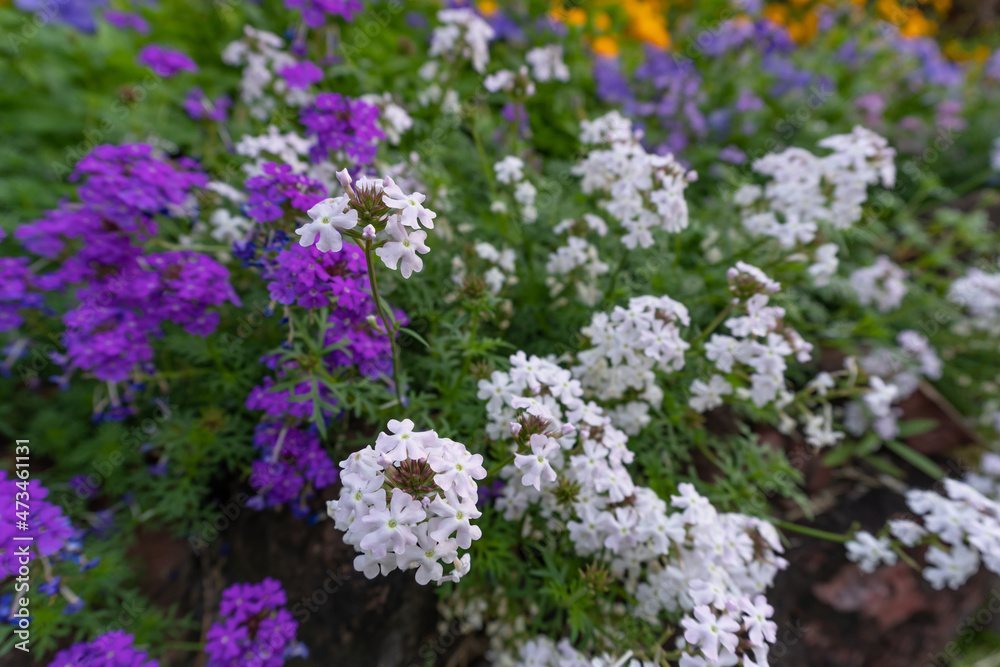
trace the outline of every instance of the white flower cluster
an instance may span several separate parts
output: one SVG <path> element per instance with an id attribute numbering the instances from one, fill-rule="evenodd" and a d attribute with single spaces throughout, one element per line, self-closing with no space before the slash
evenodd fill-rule
<path id="1" fill-rule="evenodd" d="M 570 71 L 563 59 L 563 45 L 553 44 L 547 46 L 534 48 L 528 51 L 525 58 L 531 68 L 535 80 L 541 83 L 553 81 L 566 82 L 570 81 Z"/>
<path id="2" fill-rule="evenodd" d="M 472 541 L 481 538 L 481 530 L 470 522 L 482 515 L 477 508 L 477 481 L 486 477 L 481 455 L 471 455 L 463 444 L 439 436 L 433 431 L 414 431 L 414 422 L 408 420 L 388 422 L 389 433 L 380 433 L 375 444 L 352 454 L 340 464 L 342 485 L 340 499 L 328 501 L 328 513 L 339 530 L 345 531 L 344 542 L 353 545 L 360 554 L 354 561 L 355 568 L 369 578 L 398 569 L 416 569 L 415 577 L 418 583 L 457 581 L 471 569 L 469 553 L 459 556 L 458 549 L 470 549 Z M 451 565 L 450 571 L 445 574 L 444 565 Z"/>
<path id="3" fill-rule="evenodd" d="M 241 100 L 249 107 L 251 116 L 265 122 L 277 105 L 277 101 L 268 91 L 268 87 L 288 105 L 298 107 L 308 105 L 314 97 L 309 91 L 290 88 L 285 80 L 276 73 L 298 63 L 295 57 L 283 50 L 285 46 L 285 41 L 275 34 L 244 25 L 244 38 L 230 43 L 221 54 L 223 62 L 232 66 L 244 65 L 240 85 Z"/>
<path id="4" fill-rule="evenodd" d="M 776 641 L 777 625 L 770 619 L 774 611 L 763 595 L 741 597 L 737 599 L 724 599 L 717 595 L 704 594 L 705 602 L 695 607 L 692 614 L 682 619 L 681 624 L 684 629 L 685 651 L 679 662 L 679 667 L 723 667 L 737 665 L 748 667 L 765 667 L 768 663 L 767 659 L 770 645 Z"/>
<path id="5" fill-rule="evenodd" d="M 656 382 L 656 370 L 669 374 L 684 367 L 684 353 L 691 346 L 681 338 L 680 326 L 690 326 L 690 316 L 684 306 L 666 296 L 656 297 L 646 295 L 630 299 L 628 307 L 616 306 L 611 313 L 596 313 L 589 324 L 580 331 L 590 341 L 591 347 L 578 353 L 578 364 L 573 370 L 585 389 L 601 401 L 626 401 L 626 407 L 614 411 L 616 422 L 633 435 L 649 421 L 648 410 L 650 405 L 660 405 L 664 394 Z"/>
<path id="6" fill-rule="evenodd" d="M 404 108 L 394 102 L 391 93 L 386 92 L 382 94 L 367 94 L 360 97 L 362 101 L 375 106 L 379 109 L 379 114 L 377 124 L 385 136 L 388 143 L 392 145 L 399 145 L 403 134 L 411 129 L 413 125 L 413 120 Z"/>
<path id="7" fill-rule="evenodd" d="M 812 345 L 803 340 L 797 331 L 783 321 L 785 311 L 783 307 L 770 305 L 771 295 L 780 290 L 780 285 L 766 276 L 759 268 L 741 261 L 728 270 L 730 287 L 734 294 L 734 306 L 743 310 L 744 314 L 731 317 L 723 323 L 731 335 L 713 333 L 705 345 L 705 354 L 719 372 L 731 376 L 749 373 L 750 386 L 734 389 L 724 375 L 714 374 L 708 383 L 697 380 L 692 385 L 692 395 L 689 405 L 697 411 L 703 412 L 722 405 L 724 396 L 732 393 L 737 400 L 749 400 L 759 409 L 775 401 L 779 409 L 791 399 L 784 375 L 787 368 L 786 358 L 793 355 L 801 364 L 810 361 Z"/>
<path id="8" fill-rule="evenodd" d="M 477 260 L 490 267 L 483 271 L 476 271 L 477 275 L 481 276 L 491 294 L 498 295 L 505 286 L 517 284 L 516 267 L 515 262 L 516 254 L 512 249 L 505 247 L 501 250 L 486 241 L 479 241 L 474 244 L 473 249 Z M 452 279 L 455 284 L 460 285 L 466 280 L 468 270 L 465 262 L 460 255 L 455 255 L 452 260 Z"/>
<path id="9" fill-rule="evenodd" d="M 965 309 L 967 316 L 957 327 L 961 332 L 983 332 L 1000 337 L 1000 273 L 994 272 L 990 273 L 978 268 L 970 268 L 963 277 L 954 281 L 949 290 L 948 297 L 950 301 Z"/>
<path id="10" fill-rule="evenodd" d="M 924 568 L 923 576 L 936 589 L 947 587 L 957 589 L 978 571 L 980 562 L 993 573 L 1000 573 L 1000 503 L 988 498 L 967 483 L 947 478 L 944 483 L 946 496 L 932 491 L 912 490 L 907 493 L 906 500 L 911 510 L 922 518 L 923 530 L 934 536 L 933 544 L 924 555 L 931 567 Z M 900 534 L 898 528 L 892 532 L 901 541 L 906 537 L 925 537 L 911 528 L 910 535 Z"/>
<path id="11" fill-rule="evenodd" d="M 279 161 L 290 166 L 293 172 L 310 175 L 310 161 L 308 157 L 309 150 L 315 142 L 315 138 L 306 138 L 294 132 L 281 133 L 277 126 L 269 124 L 266 134 L 255 136 L 244 135 L 234 146 L 235 153 L 253 159 L 253 162 L 244 164 L 242 168 L 249 178 L 263 174 L 263 165 L 268 162 Z"/>
<path id="12" fill-rule="evenodd" d="M 520 208 L 521 219 L 526 223 L 534 223 L 539 215 L 535 205 L 537 194 L 537 189 L 524 174 L 524 163 L 521 159 L 514 156 L 508 156 L 493 165 L 498 183 L 506 186 L 511 190 L 513 199 Z M 505 202 L 497 200 L 493 203 L 492 207 L 495 212 L 502 213 L 506 212 L 507 208 Z"/>
<path id="13" fill-rule="evenodd" d="M 566 302 L 563 295 L 568 288 L 573 287 L 580 302 L 591 307 L 596 306 L 602 295 L 597 283 L 599 277 L 609 272 L 609 266 L 600 259 L 597 247 L 587 240 L 588 232 L 594 232 L 601 237 L 607 235 L 607 224 L 598 216 L 589 213 L 583 215 L 582 223 L 572 219 L 562 220 L 553 230 L 558 234 L 567 233 L 566 245 L 560 246 L 548 256 L 546 263 L 546 284 L 556 307 Z"/>
<path id="14" fill-rule="evenodd" d="M 907 505 L 920 521 L 905 519 L 890 520 L 887 525 L 887 534 L 877 537 L 865 532 L 858 532 L 846 545 L 848 558 L 857 563 L 864 572 L 872 572 L 882 563 L 892 565 L 898 559 L 894 549 L 927 546 L 923 576 L 935 589 L 949 588 L 958 589 L 978 571 L 981 564 L 994 573 L 1000 573 L 1000 504 L 982 492 L 994 495 L 1000 490 L 1000 456 L 988 453 L 983 459 L 980 472 L 969 475 L 966 483 L 952 478 L 943 480 L 944 494 L 926 490 L 911 490 L 906 493 Z"/>
<path id="15" fill-rule="evenodd" d="M 483 81 L 483 86 L 490 92 L 503 92 L 511 94 L 516 98 L 521 99 L 532 97 L 536 91 L 535 82 L 543 83 L 553 81 L 569 82 L 570 72 L 563 60 L 563 48 L 559 44 L 535 48 L 527 52 L 526 57 L 527 65 L 522 66 L 516 71 L 503 69 L 486 76 Z"/>
<path id="16" fill-rule="evenodd" d="M 511 94 L 519 98 L 530 98 L 536 93 L 535 83 L 532 79 L 527 66 L 522 66 L 516 71 L 503 69 L 486 76 L 483 81 L 483 86 L 490 92 L 503 92 Z"/>
<path id="17" fill-rule="evenodd" d="M 1000 456 L 992 452 L 986 452 L 981 458 L 979 464 L 979 470 L 967 473 L 965 478 L 965 482 L 987 497 L 995 500 L 1000 499 Z"/>
<path id="18" fill-rule="evenodd" d="M 453 61 L 460 58 L 470 62 L 474 70 L 481 74 L 485 71 L 490 59 L 489 50 L 489 42 L 495 35 L 493 28 L 474 11 L 467 8 L 441 9 L 436 16 L 443 25 L 433 29 L 429 56 L 434 57 L 443 56 Z"/>
<path id="19" fill-rule="evenodd" d="M 550 530 L 566 530 L 577 554 L 605 560 L 611 573 L 637 598 L 636 615 L 653 622 L 661 610 L 693 609 L 704 589 L 734 598 L 763 591 L 786 562 L 777 555 L 782 548 L 772 525 L 741 514 L 721 514 L 689 484 L 682 484 L 669 505 L 650 489 L 635 485 L 626 467 L 634 458 L 626 434 L 615 428 L 598 404 L 584 402 L 582 384 L 553 361 L 519 353 L 511 357 L 511 372 L 496 371 L 490 380 L 481 380 L 479 397 L 487 402 L 488 434 L 497 439 L 513 433 L 515 458 L 500 474 L 509 480 L 496 504 L 507 520 L 526 520 L 524 528 L 529 534 L 540 527 L 533 519 L 539 517 Z M 512 480 L 520 474 L 520 484 Z"/>
<path id="20" fill-rule="evenodd" d="M 620 657 L 612 656 L 606 653 L 596 657 L 588 657 L 576 650 L 566 638 L 557 643 L 546 636 L 537 636 L 522 645 L 515 659 L 510 662 L 513 667 L 656 667 L 655 663 L 632 658 L 630 653 Z"/>
<path id="21" fill-rule="evenodd" d="M 862 127 L 855 127 L 850 134 L 837 135 L 821 140 L 819 146 L 833 150 L 830 155 L 819 157 L 802 148 L 792 147 L 778 153 L 767 154 L 752 163 L 755 172 L 770 179 L 763 187 L 755 184 L 744 185 L 734 193 L 734 202 L 741 207 L 744 227 L 751 233 L 775 238 L 785 248 L 811 244 L 817 239 L 820 223 L 827 223 L 838 231 L 860 221 L 868 187 L 879 183 L 891 189 L 895 181 L 894 151 L 884 138 Z M 834 252 L 827 248 L 824 259 L 829 263 Z"/>
<path id="22" fill-rule="evenodd" d="M 436 213 L 422 206 L 425 196 L 418 192 L 404 193 L 389 175 L 382 181 L 362 177 L 355 183 L 345 168 L 336 174 L 345 191 L 340 197 L 323 200 L 306 212 L 311 220 L 294 231 L 300 236 L 300 245 L 307 247 L 314 244 L 322 252 L 338 252 L 342 247 L 342 232 L 373 245 L 376 254 L 390 270 L 399 269 L 404 278 L 409 278 L 412 273 L 421 271 L 424 263 L 418 254 L 426 254 L 430 249 L 425 243 L 428 234 L 421 227 L 433 230 Z M 361 220 L 373 220 L 359 232 L 356 228 Z"/>
<path id="23" fill-rule="evenodd" d="M 585 158 L 573 167 L 573 174 L 582 177 L 581 188 L 587 194 L 598 193 L 608 197 L 601 202 L 601 207 L 622 224 L 625 232 L 620 241 L 629 249 L 639 247 L 648 248 L 654 245 L 653 229 L 661 229 L 670 233 L 680 232 L 688 226 L 688 209 L 684 194 L 687 184 L 697 179 L 696 172 L 688 171 L 670 155 L 660 155 L 648 153 L 633 130 L 630 122 L 616 111 L 591 121 L 581 123 L 581 142 L 589 151 Z"/>
<path id="24" fill-rule="evenodd" d="M 858 303 L 863 306 L 874 305 L 880 312 L 885 313 L 898 307 L 908 290 L 905 280 L 909 272 L 894 264 L 886 255 L 879 255 L 872 266 L 855 270 L 850 277 L 850 284 L 857 296 Z"/>

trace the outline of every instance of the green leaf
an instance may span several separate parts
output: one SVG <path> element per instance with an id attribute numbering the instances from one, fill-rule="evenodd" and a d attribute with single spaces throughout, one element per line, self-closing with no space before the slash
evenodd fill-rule
<path id="1" fill-rule="evenodd" d="M 931 419 L 915 419 L 911 420 L 901 421 L 898 426 L 898 437 L 903 439 L 928 432 L 937 427 L 938 421 Z"/>
<path id="2" fill-rule="evenodd" d="M 937 480 L 945 479 L 946 475 L 942 469 L 929 458 L 906 445 L 897 441 L 887 441 L 886 445 L 890 450 L 914 467 Z"/>
<path id="3" fill-rule="evenodd" d="M 425 348 L 430 348 L 429 344 L 420 334 L 413 330 L 409 328 L 405 327 L 400 327 L 398 331 L 407 333 L 409 335 L 425 346 Z"/>

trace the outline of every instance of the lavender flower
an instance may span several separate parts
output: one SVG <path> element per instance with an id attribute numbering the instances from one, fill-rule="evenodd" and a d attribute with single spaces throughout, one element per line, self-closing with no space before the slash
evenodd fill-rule
<path id="1" fill-rule="evenodd" d="M 140 49 L 136 59 L 136 64 L 148 66 L 156 75 L 166 78 L 172 77 L 181 71 L 197 72 L 198 68 L 194 61 L 181 51 L 168 49 L 156 44 L 151 44 Z"/>

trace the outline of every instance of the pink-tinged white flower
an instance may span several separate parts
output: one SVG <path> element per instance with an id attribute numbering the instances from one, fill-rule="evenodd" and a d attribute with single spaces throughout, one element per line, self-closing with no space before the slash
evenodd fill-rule
<path id="1" fill-rule="evenodd" d="M 521 481 L 525 486 L 532 486 L 537 490 L 541 490 L 541 483 L 543 479 L 548 482 L 554 482 L 557 476 L 547 457 L 559 450 L 558 442 L 542 434 L 533 434 L 529 440 L 531 454 L 515 454 L 514 466 L 523 473 Z"/>
<path id="2" fill-rule="evenodd" d="M 480 528 L 471 524 L 471 520 L 481 516 L 481 512 L 477 509 L 475 501 L 471 497 L 464 501 L 459 501 L 454 491 L 448 490 L 443 498 L 439 497 L 432 501 L 428 508 L 438 519 L 431 522 L 432 528 L 427 534 L 438 542 L 443 542 L 454 536 L 458 547 L 466 549 L 471 548 L 471 541 L 481 538 L 482 532 Z"/>
<path id="3" fill-rule="evenodd" d="M 460 443 L 439 436 L 433 431 L 415 431 L 413 421 L 391 420 L 388 433 L 381 433 L 377 443 L 351 455 L 342 463 L 344 484 L 339 499 L 328 501 L 328 513 L 338 530 L 344 531 L 344 542 L 353 546 L 360 554 L 355 560 L 355 567 L 369 578 L 397 569 L 415 569 L 418 583 L 456 581 L 469 571 L 470 561 L 467 554 L 459 559 L 457 549 L 466 549 L 483 533 L 470 522 L 481 515 L 476 506 L 478 495 L 476 480 L 486 477 L 481 455 L 473 455 Z"/>
<path id="4" fill-rule="evenodd" d="M 358 222 L 358 212 L 350 207 L 349 197 L 345 196 L 323 200 L 306 212 L 312 221 L 301 226 L 294 231 L 301 237 L 299 243 L 305 248 L 314 244 L 322 252 L 339 252 L 342 248 L 342 237 L 339 230 L 348 230 L 354 228 Z"/>
<path id="5" fill-rule="evenodd" d="M 417 460 L 426 458 L 428 454 L 426 447 L 437 439 L 437 435 L 432 431 L 414 431 L 414 421 L 407 419 L 401 420 L 389 420 L 387 425 L 391 434 L 380 433 L 376 440 L 375 451 L 376 455 L 383 455 L 393 462 L 409 459 Z"/>
<path id="6" fill-rule="evenodd" d="M 417 538 L 412 529 L 411 524 L 415 524 L 426 518 L 426 513 L 419 502 L 400 489 L 392 489 L 392 496 L 387 508 L 384 489 L 380 489 L 375 493 L 376 505 L 361 521 L 370 531 L 362 539 L 359 545 L 362 550 L 371 550 L 374 557 L 381 558 L 386 555 L 387 547 L 391 544 L 394 553 L 398 555 L 403 553 L 408 545 L 417 544 Z"/>
<path id="7" fill-rule="evenodd" d="M 383 201 L 386 206 L 399 211 L 398 215 L 403 225 L 415 229 L 419 229 L 421 225 L 429 229 L 433 229 L 436 213 L 422 206 L 426 196 L 418 192 L 408 194 L 404 193 L 391 177 L 386 176 L 383 183 Z"/>
<path id="8" fill-rule="evenodd" d="M 408 546 L 401 555 L 396 556 L 398 567 L 403 570 L 416 568 L 415 579 L 418 584 L 425 585 L 431 581 L 439 581 L 443 576 L 443 563 L 450 563 L 456 558 L 457 548 L 454 540 L 443 540 L 439 541 L 429 536 L 426 524 L 416 527 L 414 544 Z"/>
<path id="9" fill-rule="evenodd" d="M 389 269 L 396 270 L 397 264 L 404 279 L 409 278 L 412 273 L 421 271 L 423 267 L 423 260 L 417 255 L 429 253 L 430 249 L 425 243 L 427 235 L 424 230 L 416 230 L 408 233 L 398 218 L 393 217 L 385 227 L 391 239 L 383 247 L 376 249 L 375 253 Z"/>
<path id="10" fill-rule="evenodd" d="M 734 387 L 718 374 L 712 376 L 707 384 L 701 380 L 695 380 L 691 386 L 691 396 L 689 400 L 689 406 L 697 412 L 702 413 L 723 405 L 723 396 L 732 394 Z"/>
<path id="11" fill-rule="evenodd" d="M 734 653 L 740 641 L 736 633 L 740 631 L 741 627 L 739 623 L 727 615 L 717 617 L 710 607 L 702 605 L 694 608 L 693 612 L 694 618 L 686 617 L 680 623 L 685 630 L 684 637 L 687 642 L 700 648 L 709 661 L 718 661 L 720 648 Z"/>

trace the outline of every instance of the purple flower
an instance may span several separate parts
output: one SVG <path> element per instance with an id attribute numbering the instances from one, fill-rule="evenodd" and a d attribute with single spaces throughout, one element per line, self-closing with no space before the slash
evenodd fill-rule
<path id="1" fill-rule="evenodd" d="M 138 14 L 108 9 L 103 14 L 105 20 L 113 26 L 121 30 L 131 30 L 144 35 L 150 33 L 150 27 L 147 21 L 143 17 Z"/>
<path id="2" fill-rule="evenodd" d="M 56 654 L 49 667 L 154 667 L 158 667 L 158 661 L 149 659 L 148 654 L 133 647 L 134 637 L 121 631 L 113 631 L 100 636 L 89 642 L 78 643 Z"/>
<path id="3" fill-rule="evenodd" d="M 15 0 L 14 5 L 22 11 L 38 13 L 46 17 L 46 21 L 54 19 L 59 22 L 70 26 L 84 33 L 94 33 L 96 29 L 95 13 L 98 8 L 107 4 L 107 0 L 62 0 L 56 3 L 49 0 Z"/>
<path id="4" fill-rule="evenodd" d="M 14 234 L 29 251 L 47 258 L 63 260 L 53 271 L 32 277 L 32 284 L 39 290 L 58 290 L 76 298 L 64 315 L 63 353 L 58 361 L 69 372 L 76 368 L 92 372 L 99 380 L 126 381 L 134 367 L 152 362 L 152 341 L 163 333 L 162 324 L 168 321 L 195 335 L 207 335 L 217 326 L 218 315 L 209 309 L 239 300 L 229 284 L 229 271 L 209 257 L 188 251 L 147 254 L 141 244 L 157 232 L 156 215 L 184 215 L 193 200 L 193 188 L 205 185 L 207 178 L 191 161 L 180 159 L 171 164 L 156 158 L 148 145 L 137 144 L 118 146 L 98 146 L 80 162 L 70 180 L 80 180 L 77 190 L 81 203 L 64 202 L 40 221 L 19 227 Z"/>
<path id="5" fill-rule="evenodd" d="M 190 118 L 194 120 L 208 120 L 221 123 L 226 121 L 228 117 L 228 112 L 232 105 L 232 99 L 227 95 L 221 95 L 214 100 L 209 100 L 200 87 L 195 87 L 189 91 L 182 105 Z"/>
<path id="6" fill-rule="evenodd" d="M 49 491 L 34 478 L 27 483 L 27 492 L 31 500 L 29 513 L 26 519 L 16 517 L 13 512 L 0 513 L 0 579 L 17 573 L 20 565 L 19 559 L 15 555 L 16 548 L 26 543 L 14 537 L 29 537 L 33 538 L 29 545 L 28 559 L 32 560 L 35 556 L 51 556 L 62 549 L 67 540 L 73 537 L 74 531 L 68 517 L 64 515 L 60 507 L 45 501 Z M 0 502 L 11 508 L 15 507 L 15 497 L 22 490 L 18 486 L 18 478 L 12 476 L 9 480 L 7 470 L 0 470 Z"/>
<path id="7" fill-rule="evenodd" d="M 272 667 L 279 667 L 284 664 L 286 650 L 302 651 L 297 648 L 296 637 L 298 625 L 286 607 L 287 598 L 279 582 L 266 577 L 260 584 L 235 584 L 223 591 L 220 607 L 220 619 L 209 629 L 205 650 L 209 657 L 208 667 L 243 667 L 251 663 Z"/>
<path id="8" fill-rule="evenodd" d="M 303 109 L 300 114 L 300 120 L 306 128 L 306 136 L 316 137 L 316 142 L 310 150 L 310 156 L 316 163 L 329 159 L 331 153 L 341 153 L 356 165 L 367 165 L 374 159 L 378 146 L 378 141 L 386 138 L 378 126 L 379 108 L 374 105 L 335 93 L 320 93 L 312 105 Z"/>
<path id="9" fill-rule="evenodd" d="M 363 10 L 363 3 L 359 0 L 284 0 L 286 9 L 300 10 L 304 24 L 312 28 L 319 28 L 326 24 L 328 15 L 338 16 L 349 22 L 353 21 L 354 17 Z"/>
<path id="10" fill-rule="evenodd" d="M 303 90 L 308 88 L 312 84 L 322 80 L 323 76 L 322 70 L 310 61 L 303 61 L 294 65 L 290 65 L 285 67 L 278 72 L 287 82 L 290 88 Z"/>
<path id="11" fill-rule="evenodd" d="M 280 219 L 285 214 L 282 205 L 286 203 L 295 209 L 304 212 L 326 197 L 326 191 L 321 183 L 304 175 L 293 173 L 291 166 L 285 164 L 267 163 L 262 166 L 263 174 L 249 179 L 245 182 L 247 197 L 245 208 L 246 215 L 261 223 L 269 223 Z"/>
<path id="12" fill-rule="evenodd" d="M 136 64 L 148 66 L 158 76 L 169 78 L 181 71 L 187 71 L 194 72 L 198 71 L 197 65 L 184 53 L 178 50 L 168 49 L 156 44 L 149 44 L 140 49 L 136 59 Z"/>

